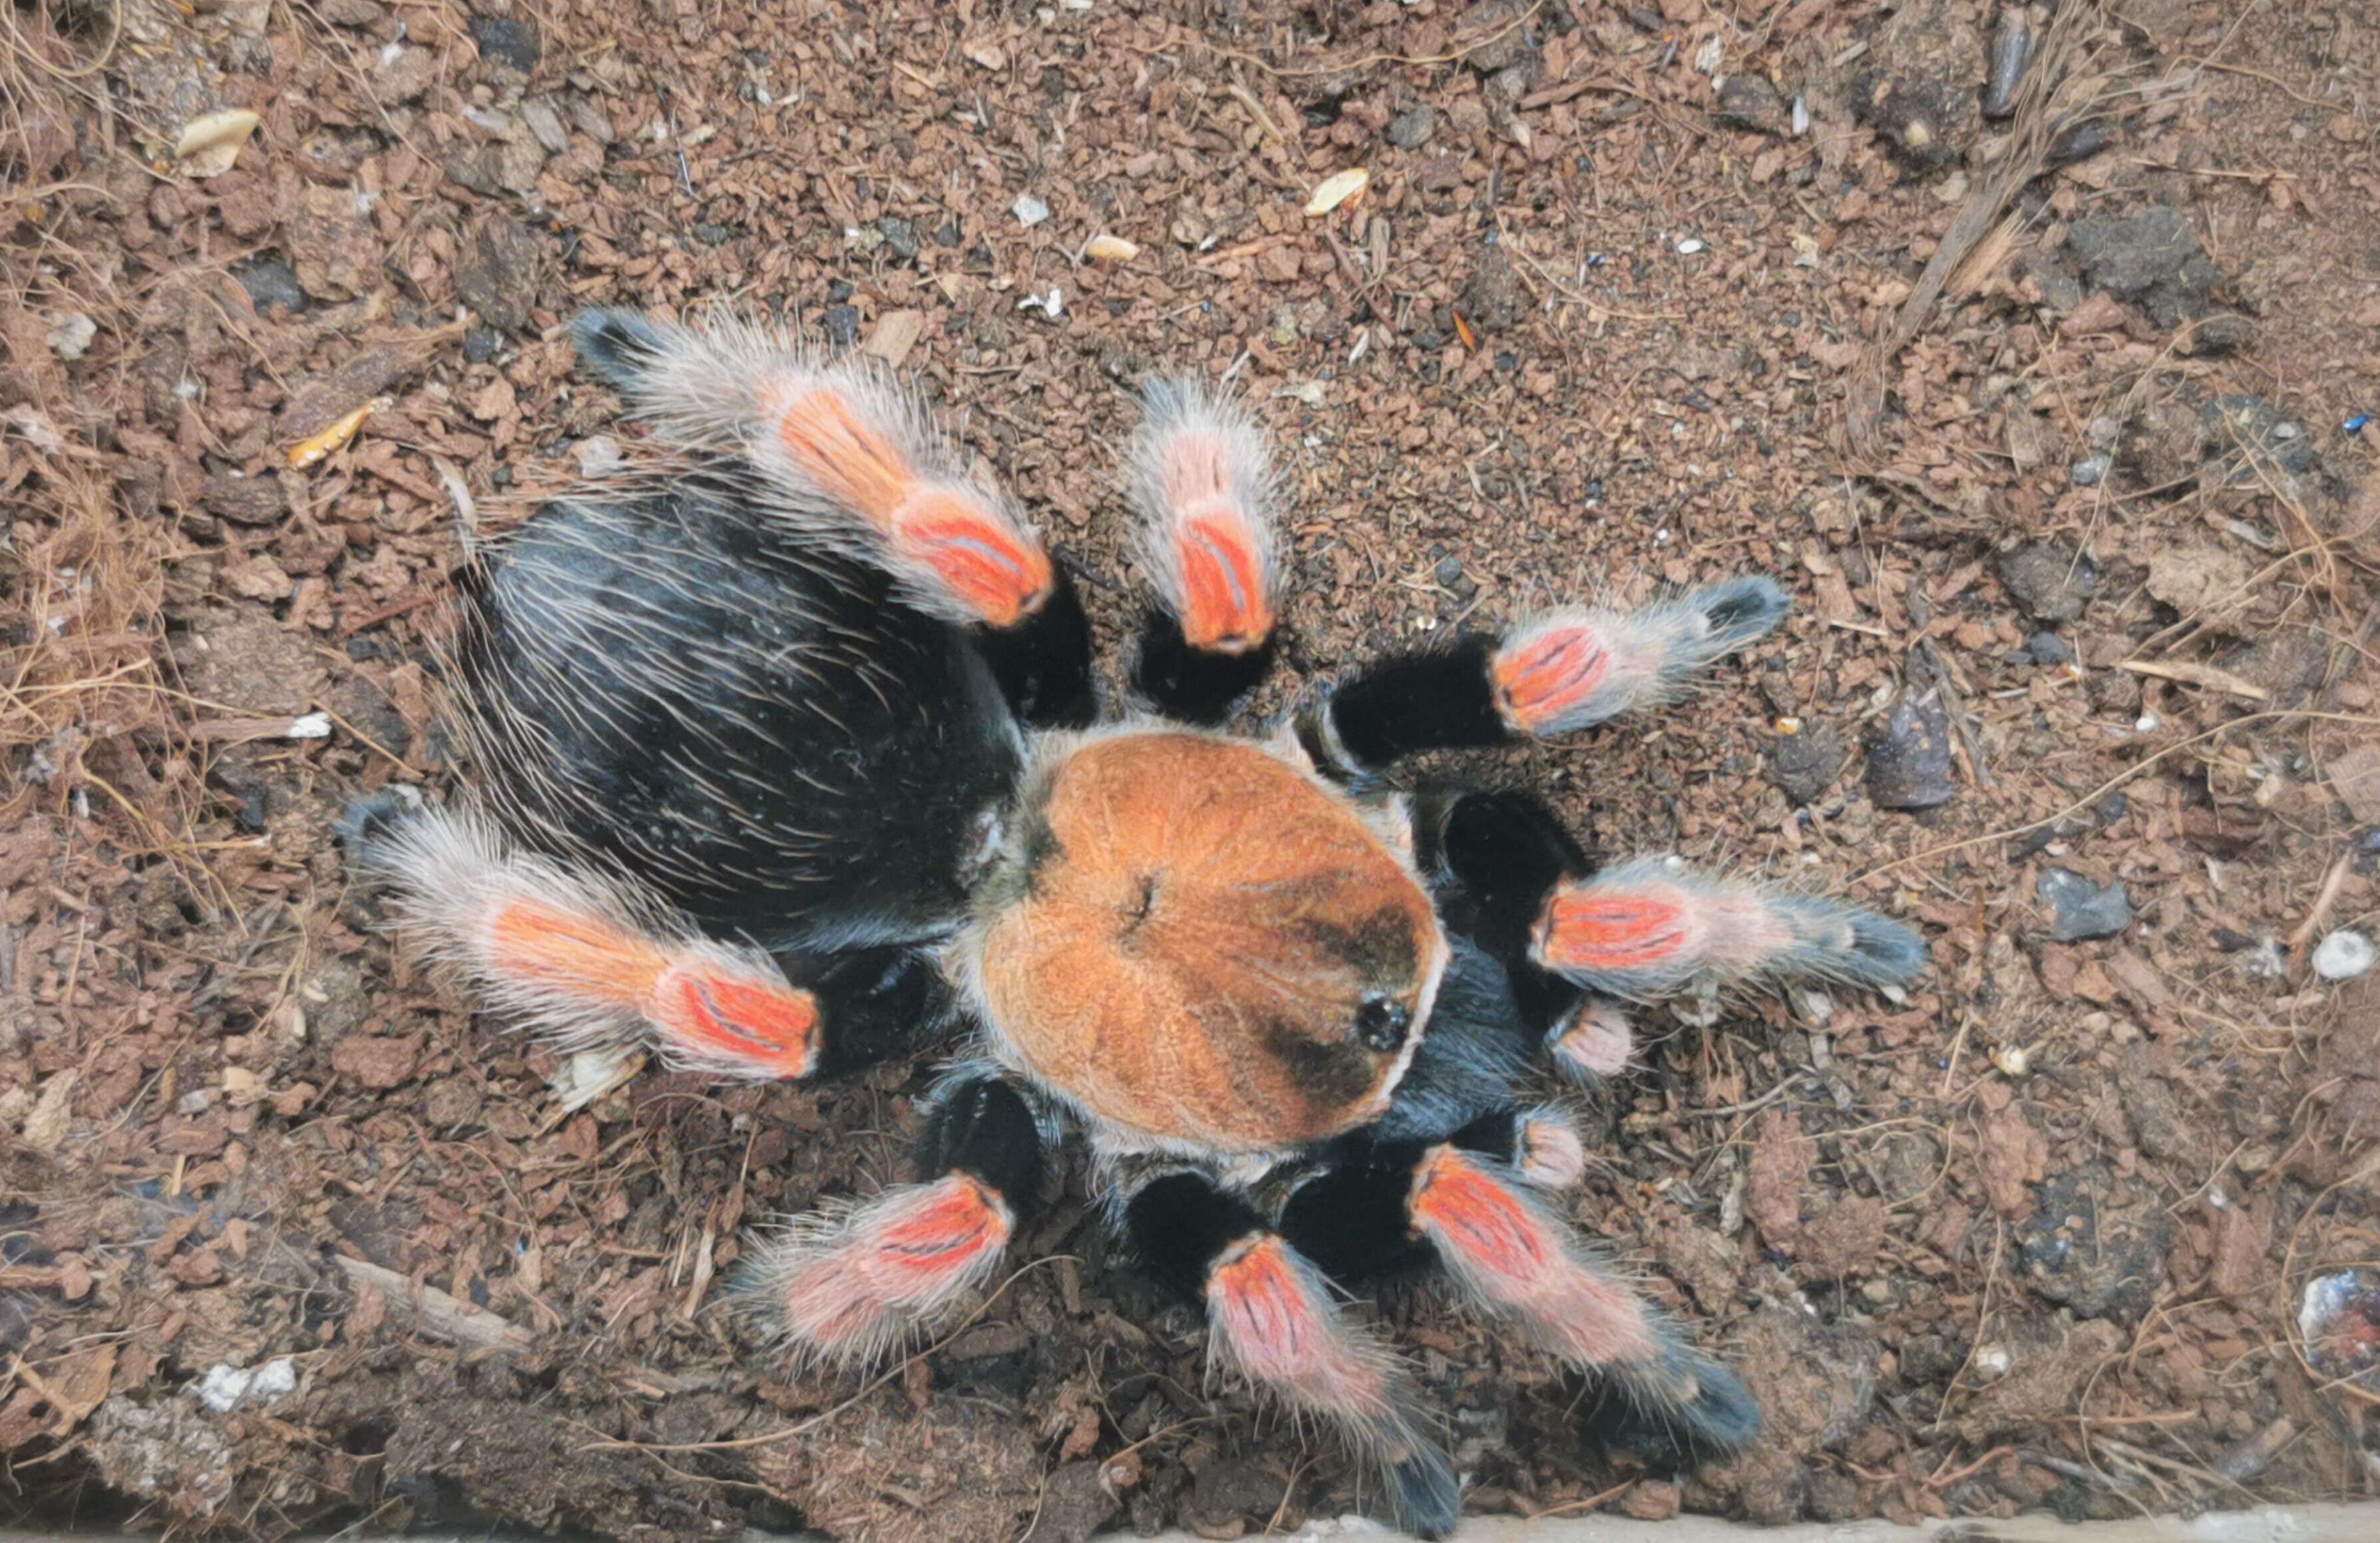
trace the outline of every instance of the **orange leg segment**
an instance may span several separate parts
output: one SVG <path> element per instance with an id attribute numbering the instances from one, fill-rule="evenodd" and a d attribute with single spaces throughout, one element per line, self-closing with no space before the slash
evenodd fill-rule
<path id="1" fill-rule="evenodd" d="M 1583 624 L 1537 632 L 1496 656 L 1491 666 L 1499 711 L 1511 725 L 1525 733 L 1544 734 L 1585 702 L 1610 674 L 1613 656 L 1596 627 Z"/>
<path id="2" fill-rule="evenodd" d="M 719 945 L 660 941 L 600 912 L 520 897 L 501 903 L 487 922 L 481 965 L 496 988 L 534 1006 L 541 999 L 556 1018 L 588 1024 L 608 1014 L 640 1019 L 665 1056 L 682 1065 L 741 1077 L 796 1078 L 814 1069 L 820 1045 L 818 1003 L 774 971 Z"/>
<path id="3" fill-rule="evenodd" d="M 776 443 L 795 469 L 831 501 L 856 516 L 901 565 L 930 573 L 970 614 L 997 628 L 1014 626 L 1046 601 L 1055 581 L 1050 558 L 1038 542 L 976 492 L 921 468 L 921 456 L 850 391 L 832 382 L 763 384 L 757 393 L 762 411 L 774 422 Z"/>
<path id="4" fill-rule="evenodd" d="M 1490 1169 L 1488 1160 L 1450 1145 L 1428 1153 L 1416 1171 L 1410 1209 L 1415 1229 L 1433 1243 L 1451 1273 L 1481 1302 L 1515 1319 L 1532 1337 L 1573 1364 L 1593 1366 L 1648 1360 L 1663 1347 L 1642 1303 L 1621 1283 L 1594 1268 L 1580 1254 L 1566 1229 Z"/>
<path id="5" fill-rule="evenodd" d="M 742 1287 L 759 1319 L 800 1354 L 835 1364 L 860 1365 L 874 1361 L 936 1320 L 985 1278 L 1005 1248 L 1014 1229 L 1014 1214 L 1001 1197 L 968 1172 L 953 1172 L 931 1183 L 900 1185 L 864 1204 L 833 1209 L 796 1220 L 781 1238 L 760 1243 Z"/>

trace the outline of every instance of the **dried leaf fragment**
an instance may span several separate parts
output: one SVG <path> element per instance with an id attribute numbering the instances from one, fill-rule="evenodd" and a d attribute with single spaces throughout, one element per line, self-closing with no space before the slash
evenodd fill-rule
<path id="1" fill-rule="evenodd" d="M 288 453 L 288 464 L 294 469 L 304 469 L 316 465 L 351 442 L 364 422 L 374 411 L 391 405 L 390 399 L 382 397 L 370 400 L 346 413 L 323 430 L 294 445 Z"/>
<path id="2" fill-rule="evenodd" d="M 242 148 L 262 121 L 258 114 L 243 109 L 230 109 L 203 115 L 186 123 L 176 140 L 173 154 L 177 164 L 192 176 L 203 179 L 219 176 L 232 168 Z"/>
<path id="3" fill-rule="evenodd" d="M 71 1115 L 71 1097 L 79 1073 L 70 1067 L 53 1075 L 42 1087 L 32 1110 L 27 1114 L 21 1134 L 24 1144 L 43 1156 L 55 1156 L 67 1135 Z"/>
<path id="4" fill-rule="evenodd" d="M 1305 213 L 1310 216 L 1325 215 L 1360 197 L 1368 186 L 1369 171 L 1359 167 L 1344 170 L 1327 178 L 1316 188 L 1305 207 Z"/>

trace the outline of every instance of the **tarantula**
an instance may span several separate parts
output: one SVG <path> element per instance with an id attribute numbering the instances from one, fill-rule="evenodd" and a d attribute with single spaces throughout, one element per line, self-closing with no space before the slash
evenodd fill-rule
<path id="1" fill-rule="evenodd" d="M 677 453 L 666 467 L 557 499 L 466 562 L 443 673 L 477 789 L 440 808 L 381 795 L 350 817 L 350 848 L 390 888 L 398 918 L 516 1024 L 567 1048 L 640 1042 L 674 1065 L 736 1079 L 819 1078 L 958 1040 L 930 1099 L 917 1180 L 794 1221 L 749 1244 L 740 1295 L 784 1346 L 830 1364 L 875 1361 L 962 1307 L 1049 1196 L 1055 1144 L 1079 1133 L 1104 1214 L 1154 1279 L 1205 1312 L 1219 1362 L 1344 1438 L 1402 1526 L 1435 1537 L 1456 1524 L 1461 1487 L 1399 1357 L 1342 1313 L 1338 1288 L 1435 1266 L 1466 1301 L 1601 1386 L 1613 1437 L 1677 1462 L 1742 1447 L 1760 1419 L 1740 1381 L 1688 1345 L 1579 1238 L 1549 1198 L 1582 1173 L 1582 1141 L 1560 1112 L 1529 1100 L 1539 1058 L 1581 1082 L 1619 1071 L 1631 1050 L 1623 1001 L 1803 976 L 1878 987 L 1912 978 L 1925 954 L 1912 930 L 1864 911 L 1647 858 L 1600 868 L 1535 796 L 1439 781 L 1399 791 L 1383 775 L 1415 753 L 1559 736 L 1676 697 L 1697 668 L 1768 633 L 1788 603 L 1768 578 L 1741 578 L 1628 612 L 1572 607 L 1372 662 L 1257 738 L 1221 728 L 1274 657 L 1282 578 L 1276 486 L 1263 443 L 1241 408 L 1188 382 L 1152 384 L 1128 468 L 1149 596 L 1123 704 L 1103 714 L 1086 617 L 1071 578 L 1011 501 L 969 473 L 915 399 L 878 370 L 822 360 L 760 329 L 724 320 L 700 331 L 598 310 L 573 323 L 577 351 Z"/>

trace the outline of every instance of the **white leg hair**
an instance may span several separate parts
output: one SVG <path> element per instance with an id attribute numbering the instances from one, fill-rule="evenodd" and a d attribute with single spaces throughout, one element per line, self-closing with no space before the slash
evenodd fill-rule
<path id="1" fill-rule="evenodd" d="M 1912 929 L 1853 905 L 1694 870 L 1672 857 L 1635 858 L 1585 880 L 1564 881 L 1553 891 L 1539 921 L 1532 953 L 1541 966 L 1603 994 L 1641 1000 L 1676 994 L 1706 982 L 1726 988 L 1804 977 L 1873 987 L 1898 985 L 1914 978 L 1925 962 L 1925 943 Z"/>
<path id="2" fill-rule="evenodd" d="M 1714 661 L 1761 638 L 1781 621 L 1789 606 L 1782 590 L 1767 577 L 1751 577 L 1703 588 L 1627 612 L 1597 607 L 1567 607 L 1536 615 L 1508 632 L 1492 662 L 1499 710 L 1512 730 L 1544 737 L 1583 729 L 1627 711 L 1674 700 L 1687 693 L 1696 674 Z"/>
<path id="3" fill-rule="evenodd" d="M 1195 647 L 1247 647 L 1262 640 L 1277 607 L 1281 585 L 1276 510 L 1278 485 L 1265 438 L 1244 407 L 1195 379 L 1167 379 L 1149 382 L 1144 391 L 1144 417 L 1127 455 L 1126 487 L 1138 516 L 1135 550 Z"/>
<path id="4" fill-rule="evenodd" d="M 1047 558 L 1029 522 L 1002 491 L 979 480 L 915 394 L 876 362 L 856 356 L 830 360 L 777 328 L 722 310 L 698 328 L 650 322 L 626 311 L 594 311 L 573 325 L 579 351 L 625 394 L 633 410 L 669 441 L 738 455 L 761 474 L 760 510 L 815 541 L 890 573 L 911 602 L 962 626 L 989 618 L 953 577 L 952 562 L 1022 563 L 1037 578 L 1011 577 L 1028 589 L 1047 580 Z M 935 537 L 930 528 L 951 515 L 963 516 L 961 534 Z"/>
<path id="5" fill-rule="evenodd" d="M 795 1006 L 804 1000 L 765 952 L 698 937 L 658 901 L 549 858 L 513 851 L 492 823 L 478 813 L 426 808 L 369 826 L 359 841 L 361 865 L 387 885 L 399 928 L 416 940 L 431 961 L 466 978 L 482 1001 L 513 1026 L 566 1051 L 648 1042 L 673 1066 L 731 1077 L 788 1075 L 784 1063 L 756 1063 L 757 1048 L 737 1051 L 733 995 Z M 686 1007 L 705 1014 L 694 1022 L 710 1032 L 685 1033 Z"/>

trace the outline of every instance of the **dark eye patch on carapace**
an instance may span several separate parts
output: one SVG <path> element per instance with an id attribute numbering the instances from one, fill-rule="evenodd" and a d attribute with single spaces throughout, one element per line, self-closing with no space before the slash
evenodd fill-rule
<path id="1" fill-rule="evenodd" d="M 1383 905 L 1349 927 L 1312 918 L 1302 919 L 1295 930 L 1298 937 L 1308 945 L 1348 967 L 1367 982 L 1398 991 L 1410 987 L 1420 972 L 1421 955 L 1413 916 L 1396 905 Z"/>
<path id="2" fill-rule="evenodd" d="M 1379 1074 L 1375 1054 L 1352 1039 L 1323 1042 L 1308 1037 L 1293 1025 L 1270 1021 L 1259 1029 L 1260 1041 L 1268 1052 L 1291 1072 L 1298 1089 L 1310 1107 L 1328 1111 L 1343 1108 L 1369 1095 Z"/>

